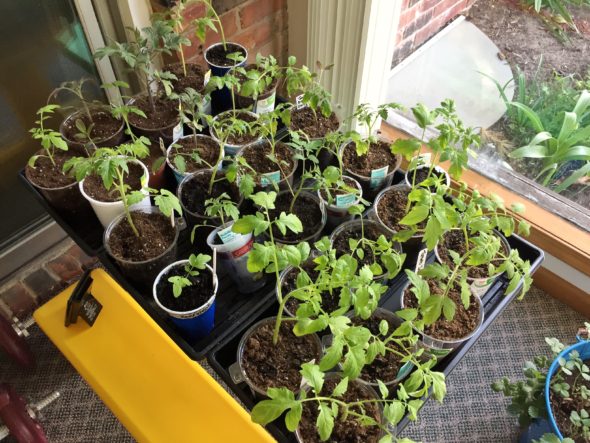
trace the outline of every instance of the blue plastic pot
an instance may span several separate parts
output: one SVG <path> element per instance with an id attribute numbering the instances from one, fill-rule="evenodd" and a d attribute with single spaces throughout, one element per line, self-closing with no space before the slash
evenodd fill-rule
<path id="1" fill-rule="evenodd" d="M 171 320 L 180 330 L 183 336 L 190 341 L 193 342 L 205 337 L 213 330 L 215 313 L 216 295 L 218 288 L 218 280 L 216 275 L 211 267 L 207 265 L 207 270 L 213 274 L 214 290 L 213 294 L 206 303 L 190 311 L 175 311 L 168 308 L 161 303 L 158 297 L 157 288 L 159 282 L 162 277 L 166 275 L 171 268 L 185 265 L 189 260 L 182 260 L 171 264 L 162 270 L 154 282 L 153 289 L 153 296 L 156 304 L 170 316 Z"/>
<path id="2" fill-rule="evenodd" d="M 564 438 L 557 426 L 555 420 L 551 407 L 550 400 L 550 389 L 551 379 L 559 369 L 559 359 L 564 358 L 565 360 L 569 360 L 569 356 L 572 351 L 576 351 L 579 353 L 581 360 L 586 360 L 590 359 L 590 341 L 583 340 L 579 337 L 576 337 L 579 342 L 563 350 L 555 359 L 551 365 L 546 378 L 545 387 L 545 399 L 548 416 L 552 431 L 555 434 L 562 440 Z"/>
<path id="3" fill-rule="evenodd" d="M 248 57 L 248 53 L 245 47 L 233 42 L 227 42 L 228 45 L 234 45 L 240 48 L 245 53 L 244 61 L 238 65 L 226 66 L 220 66 L 213 63 L 208 59 L 208 54 L 211 49 L 222 45 L 222 43 L 217 43 L 208 47 L 204 54 L 204 57 L 211 71 L 211 74 L 218 77 L 222 77 L 231 69 L 236 66 L 244 66 Z M 222 88 L 224 89 L 212 91 L 211 96 L 211 104 L 213 113 L 216 114 L 228 109 L 232 108 L 230 89 Z"/>

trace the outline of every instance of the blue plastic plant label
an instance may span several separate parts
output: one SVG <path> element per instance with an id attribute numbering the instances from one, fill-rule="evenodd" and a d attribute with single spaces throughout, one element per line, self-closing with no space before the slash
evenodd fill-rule
<path id="1" fill-rule="evenodd" d="M 356 196 L 352 193 L 348 193 L 348 194 L 337 195 L 336 198 L 336 206 L 345 208 L 350 206 L 354 204 L 356 200 Z"/>
<path id="2" fill-rule="evenodd" d="M 414 366 L 413 362 L 408 361 L 400 368 L 397 374 L 397 379 L 400 380 L 406 377 L 413 370 Z"/>
<path id="3" fill-rule="evenodd" d="M 370 188 L 373 189 L 377 188 L 382 184 L 386 177 L 388 173 L 388 169 L 389 167 L 387 164 L 387 166 L 377 169 L 372 170 L 371 173 Z"/>
<path id="4" fill-rule="evenodd" d="M 226 244 L 232 241 L 236 238 L 236 234 L 232 230 L 232 226 L 229 226 L 218 232 L 218 235 L 221 240 L 224 244 Z"/>
<path id="5" fill-rule="evenodd" d="M 268 186 L 274 183 L 278 183 L 281 179 L 280 170 L 264 174 L 261 176 L 261 180 L 260 182 L 262 187 Z"/>
<path id="6" fill-rule="evenodd" d="M 270 96 L 264 99 L 261 99 L 257 101 L 254 111 L 256 113 L 259 115 L 265 114 L 273 111 L 275 107 L 276 92 L 273 92 Z"/>

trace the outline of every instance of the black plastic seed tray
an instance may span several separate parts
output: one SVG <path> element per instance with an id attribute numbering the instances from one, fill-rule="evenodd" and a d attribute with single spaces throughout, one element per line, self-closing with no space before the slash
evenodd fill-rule
<path id="1" fill-rule="evenodd" d="M 228 370 L 229 366 L 236 362 L 238 344 L 244 332 L 253 324 L 263 318 L 276 315 L 278 307 L 277 299 L 271 298 L 251 317 L 250 321 L 244 323 L 230 334 L 215 347 L 208 356 L 209 364 L 249 410 L 261 399 L 255 397 L 249 387 L 244 383 L 237 385 L 232 381 Z M 442 371 L 447 377 L 496 318 L 518 294 L 523 283 L 511 294 L 503 295 L 509 281 L 504 277 L 500 277 L 485 294 L 482 299 L 484 306 L 484 320 L 481 328 L 473 337 L 458 348 L 454 352 L 438 363 L 437 370 Z M 531 264 L 531 272 L 535 272 L 540 266 L 544 258 L 544 252 L 519 236 L 512 236 L 508 240 L 511 247 L 517 249 L 524 260 L 529 260 Z M 397 277 L 389 282 L 389 288 L 382 298 L 380 304 L 384 308 L 395 311 L 400 309 L 401 294 L 407 283 L 407 277 L 401 272 Z M 295 442 L 293 434 L 287 432 L 281 417 L 266 428 L 280 442 Z M 410 423 L 407 416 L 402 419 L 397 428 L 398 434 Z M 432 253 L 427 257 L 427 262 L 431 262 L 434 258 Z"/>

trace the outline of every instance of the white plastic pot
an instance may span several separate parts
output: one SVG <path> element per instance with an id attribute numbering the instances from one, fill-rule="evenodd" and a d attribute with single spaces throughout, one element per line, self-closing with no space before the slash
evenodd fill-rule
<path id="1" fill-rule="evenodd" d="M 88 200 L 100 222 L 103 226 L 105 228 L 118 216 L 124 213 L 124 205 L 122 201 L 106 202 L 96 200 L 88 195 L 84 189 L 84 179 L 79 184 L 80 191 L 84 198 Z M 131 206 L 130 209 L 150 208 L 151 206 L 149 195 L 147 190 L 149 177 L 149 172 L 146 166 L 141 162 L 137 160 L 132 160 L 132 162 L 139 164 L 144 169 L 144 174 L 141 179 L 142 191 L 145 195 L 144 199 L 138 203 Z"/>

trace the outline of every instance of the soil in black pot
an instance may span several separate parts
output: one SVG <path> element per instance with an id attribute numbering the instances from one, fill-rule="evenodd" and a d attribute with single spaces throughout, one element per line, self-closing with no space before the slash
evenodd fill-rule
<path id="1" fill-rule="evenodd" d="M 269 158 L 271 151 L 271 145 L 267 142 L 253 145 L 246 148 L 242 151 L 242 155 L 250 167 L 256 171 L 260 175 L 281 170 L 281 180 L 290 175 L 295 165 L 292 152 L 287 145 L 279 142 L 275 146 L 275 156 L 279 164 Z M 261 176 L 256 176 L 256 180 L 259 184 Z"/>
<path id="2" fill-rule="evenodd" d="M 209 195 L 208 190 L 211 177 L 211 171 L 209 170 L 201 174 L 196 175 L 189 181 L 184 184 L 181 192 L 180 199 L 187 210 L 193 213 L 201 215 L 205 215 L 205 211 L 206 207 L 205 202 L 210 199 L 218 197 L 225 192 L 234 202 L 238 203 L 240 198 L 238 189 L 234 184 L 230 183 L 226 180 L 218 180 L 223 178 L 224 174 L 219 171 L 216 175 L 215 182 Z"/>
<path id="3" fill-rule="evenodd" d="M 288 229 L 285 236 L 273 225 L 273 234 L 277 240 L 293 242 L 302 240 L 316 233 L 321 228 L 322 216 L 321 210 L 317 202 L 309 196 L 301 193 L 295 202 L 291 211 L 290 207 L 293 199 L 293 197 L 288 191 L 277 196 L 275 203 L 275 209 L 269 211 L 270 217 L 272 219 L 278 218 L 281 212 L 290 213 L 296 215 L 303 225 L 303 233 L 296 234 Z"/>
<path id="4" fill-rule="evenodd" d="M 249 337 L 245 344 L 242 362 L 243 368 L 251 381 L 265 391 L 270 387 L 285 387 L 293 391 L 298 391 L 301 383 L 300 365 L 314 359 L 318 361 L 321 356 L 321 352 L 313 336 L 308 335 L 299 337 L 292 333 L 293 322 L 282 322 L 279 331 L 279 339 L 276 345 L 272 341 L 274 322 L 263 324 Z"/>
<path id="5" fill-rule="evenodd" d="M 226 43 L 226 50 L 221 44 L 211 48 L 206 51 L 206 59 L 210 64 L 215 65 L 221 67 L 231 67 L 235 66 L 235 61 L 228 59 L 227 55 L 237 52 L 241 53 L 242 57 L 246 57 L 246 54 L 243 48 L 233 43 Z"/>
<path id="6" fill-rule="evenodd" d="M 299 109 L 293 108 L 291 115 L 290 129 L 294 131 L 301 131 L 307 135 L 311 139 L 324 137 L 329 133 L 338 130 L 340 125 L 337 116 L 333 112 L 329 117 L 325 117 L 318 109 L 315 113 L 310 107 L 303 107 Z"/>
<path id="7" fill-rule="evenodd" d="M 570 389 L 570 395 L 567 399 L 557 394 L 552 390 L 550 390 L 550 397 L 551 409 L 558 428 L 564 436 L 571 438 L 577 443 L 587 443 L 588 441 L 581 435 L 579 435 L 580 429 L 573 426 L 570 417 L 572 411 L 580 411 L 584 409 L 588 411 L 590 407 L 590 401 L 582 399 L 578 392 L 574 393 Z M 576 386 L 584 386 L 590 390 L 590 381 L 585 380 L 580 376 L 576 381 L 577 371 L 571 375 L 567 375 L 561 372 L 565 382 L 572 388 L 576 382 Z M 590 359 L 583 362 L 588 366 L 590 363 Z"/>
<path id="8" fill-rule="evenodd" d="M 195 63 L 186 63 L 186 76 L 181 63 L 168 65 L 163 69 L 173 74 L 177 77 L 177 80 L 171 80 L 174 92 L 180 93 L 189 87 L 201 93 L 204 89 L 204 69 L 199 65 Z"/>
<path id="9" fill-rule="evenodd" d="M 321 305 L 323 310 L 327 312 L 333 312 L 339 308 L 340 295 L 339 291 L 325 291 L 321 294 L 322 298 L 322 302 Z M 296 281 L 299 270 L 294 267 L 285 278 L 283 282 L 282 291 L 283 297 L 296 289 L 297 289 Z M 316 265 L 311 259 L 301 266 L 312 280 L 315 282 L 320 272 L 314 269 Z M 285 306 L 290 313 L 295 314 L 300 304 L 299 300 L 293 297 L 287 301 Z"/>
<path id="10" fill-rule="evenodd" d="M 354 416 L 350 415 L 343 421 L 340 408 L 339 414 L 335 421 L 333 431 L 330 437 L 327 441 L 334 443 L 376 443 L 380 440 L 381 431 L 378 426 L 362 426 Z M 316 403 L 310 402 L 305 402 L 303 406 L 302 418 L 299 425 L 299 431 L 303 441 L 307 443 L 320 443 L 321 441 L 317 431 L 316 424 L 319 411 Z M 357 401 L 374 399 L 374 397 L 364 390 L 358 382 L 350 382 L 347 390 L 340 399 L 345 402 L 349 403 Z M 382 418 L 378 406 L 374 403 L 369 403 L 364 405 L 364 413 L 378 421 Z M 320 395 L 330 395 L 339 381 L 338 379 L 326 379 Z M 355 411 L 355 407 L 350 410 Z M 360 412 L 357 408 L 356 412 Z"/>
<path id="11" fill-rule="evenodd" d="M 345 146 L 343 151 L 342 158 L 345 169 L 353 172 L 364 177 L 370 177 L 373 170 L 382 168 L 388 165 L 388 174 L 392 173 L 398 168 L 401 161 L 401 156 L 392 153 L 390 148 L 391 144 L 379 139 L 376 143 L 371 143 L 368 151 L 365 155 L 357 156 L 355 144 L 352 142 Z"/>
<path id="12" fill-rule="evenodd" d="M 171 127 L 179 121 L 178 106 L 178 102 L 161 97 L 154 97 L 155 110 L 150 106 L 149 99 L 145 96 L 141 96 L 136 99 L 133 104 L 144 112 L 147 118 L 131 113 L 129 116 L 130 123 L 135 127 L 147 130 L 153 130 Z"/>
<path id="13" fill-rule="evenodd" d="M 93 199 L 104 202 L 114 202 L 120 200 L 120 195 L 118 189 L 113 185 L 108 191 L 104 186 L 102 179 L 98 174 L 91 174 L 84 179 L 83 188 L 85 193 Z M 135 163 L 128 163 L 129 172 L 124 179 L 125 184 L 129 186 L 129 191 L 134 191 L 141 190 L 142 186 L 141 181 L 145 171 L 141 166 Z"/>
<path id="14" fill-rule="evenodd" d="M 336 249 L 338 258 L 339 257 L 346 254 L 350 254 L 351 251 L 349 247 L 349 238 L 360 240 L 361 238 L 361 228 L 360 224 L 347 227 L 337 234 L 333 240 L 333 247 Z M 365 221 L 364 226 L 364 237 L 369 240 L 375 241 L 385 233 L 374 224 Z M 359 264 L 359 268 L 365 265 L 370 265 L 375 263 L 375 257 L 371 248 L 365 245 L 361 245 L 364 252 L 364 256 L 361 260 L 355 253 L 355 258 Z"/>
<path id="15" fill-rule="evenodd" d="M 444 234 L 443 241 L 438 244 L 437 247 L 439 255 L 442 261 L 452 267 L 455 265 L 448 251 L 453 250 L 463 257 L 467 252 L 467 250 L 464 236 L 462 230 L 452 230 Z M 483 265 L 469 267 L 468 272 L 468 276 L 472 278 L 486 278 L 490 277 L 487 264 L 481 264 Z M 507 256 L 509 252 L 504 242 L 501 242 L 501 249 L 503 254 Z M 492 263 L 496 266 L 500 266 L 502 263 L 502 259 L 492 260 Z"/>
<path id="16" fill-rule="evenodd" d="M 182 154 L 187 169 L 182 173 L 188 174 L 201 169 L 208 169 L 210 165 L 215 165 L 218 160 L 220 148 L 218 144 L 213 139 L 199 137 L 197 138 L 191 137 L 177 140 L 170 151 L 170 162 L 176 169 L 175 160 L 175 156 Z M 200 163 L 195 160 L 190 155 L 196 151 L 203 161 Z"/>
<path id="17" fill-rule="evenodd" d="M 70 185 L 76 181 L 74 177 L 63 173 L 63 166 L 66 161 L 73 157 L 83 155 L 79 150 L 70 149 L 67 151 L 55 151 L 54 158 L 55 166 L 46 155 L 44 150 L 39 150 L 34 154 L 42 156 L 36 160 L 34 169 L 28 165 L 25 168 L 25 174 L 27 179 L 32 183 L 40 187 L 54 189 Z"/>
<path id="18" fill-rule="evenodd" d="M 75 123 L 77 120 L 81 120 L 87 128 L 91 127 L 90 134 L 93 142 L 99 144 L 101 141 L 109 139 L 122 130 L 122 122 L 113 117 L 109 112 L 102 110 L 90 110 L 92 121 L 85 112 L 78 113 L 75 118 L 66 119 L 62 127 L 64 138 L 77 143 L 84 143 L 89 141 L 84 137 L 80 138 L 80 132 Z"/>
<path id="19" fill-rule="evenodd" d="M 243 146 L 254 142 L 260 138 L 257 134 L 247 132 L 242 134 L 232 134 L 228 137 L 227 144 L 237 146 Z M 249 123 L 256 121 L 256 117 L 250 113 L 239 111 L 234 112 L 238 118 L 243 121 Z M 231 111 L 223 115 L 228 117 L 228 119 L 231 115 Z"/>
<path id="20" fill-rule="evenodd" d="M 472 295 L 468 309 L 465 309 L 461 300 L 460 292 L 460 288 L 456 287 L 449 291 L 448 297 L 455 303 L 456 309 L 455 315 L 452 321 L 447 321 L 443 315 L 432 325 L 425 326 L 424 332 L 431 337 L 442 340 L 456 340 L 465 337 L 478 328 L 479 324 L 479 305 Z M 404 296 L 404 303 L 406 308 L 418 308 L 418 302 L 415 296 L 408 287 L 405 291 Z M 436 282 L 432 280 L 428 280 L 431 295 L 441 295 L 445 292 L 437 286 Z"/>
<path id="21" fill-rule="evenodd" d="M 385 355 L 378 355 L 372 363 L 363 367 L 360 377 L 364 380 L 371 383 L 375 383 L 380 380 L 386 383 L 392 382 L 396 379 L 399 369 L 404 365 L 401 361 L 401 357 L 391 352 L 386 352 Z M 389 325 L 388 335 L 396 329 L 396 325 L 388 318 L 387 318 L 379 312 L 374 312 L 366 321 L 355 316 L 352 320 L 353 326 L 361 326 L 370 330 L 373 335 L 378 336 L 383 340 L 387 336 L 381 336 L 379 329 L 379 325 L 382 320 L 386 320 Z M 394 342 L 389 342 L 387 346 L 398 351 L 403 353 L 403 350 Z"/>
<path id="22" fill-rule="evenodd" d="M 385 193 L 380 200 L 376 209 L 380 219 L 384 224 L 392 230 L 398 232 L 407 229 L 407 226 L 401 225 L 399 223 L 405 216 L 407 214 L 406 210 L 408 201 L 408 189 L 400 188 L 392 188 Z M 426 224 L 426 221 L 422 221 L 417 227 L 424 228 Z"/>
<path id="23" fill-rule="evenodd" d="M 113 256 L 122 259 L 130 261 L 137 262 L 148 260 L 157 257 L 166 251 L 172 244 L 175 238 L 176 234 L 175 228 L 172 227 L 168 218 L 162 214 L 145 213 L 140 211 L 133 211 L 131 214 L 133 222 L 139 233 L 137 237 L 125 218 L 116 226 L 112 230 L 109 240 L 109 245 Z"/>
<path id="24" fill-rule="evenodd" d="M 191 276 L 186 274 L 184 270 L 184 264 L 171 269 L 164 275 L 160 279 L 157 286 L 158 300 L 166 307 L 174 311 L 184 312 L 193 310 L 203 305 L 210 299 L 213 294 L 213 281 L 212 274 L 207 270 L 201 270 L 197 276 Z M 182 293 L 179 297 L 174 297 L 172 289 L 172 285 L 167 279 L 175 276 L 187 277 L 191 282 L 191 285 L 183 288 Z"/>

